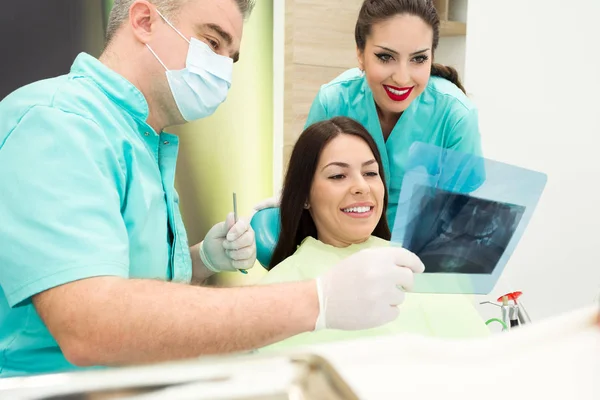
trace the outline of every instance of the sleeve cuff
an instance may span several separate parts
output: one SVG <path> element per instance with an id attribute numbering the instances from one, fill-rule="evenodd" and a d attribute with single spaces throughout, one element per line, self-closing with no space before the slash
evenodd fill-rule
<path id="1" fill-rule="evenodd" d="M 221 271 L 220 270 L 212 265 L 207 256 L 203 248 L 204 240 L 200 243 L 199 250 L 199 255 L 202 262 L 205 267 L 210 271 L 214 273 L 218 273 Z"/>
<path id="2" fill-rule="evenodd" d="M 9 293 L 5 294 L 10 307 L 16 307 L 33 296 L 46 290 L 68 283 L 83 279 L 102 276 L 113 276 L 129 278 L 129 270 L 124 264 L 101 264 L 89 266 L 78 266 L 59 271 L 53 274 L 36 279 L 28 283 Z"/>

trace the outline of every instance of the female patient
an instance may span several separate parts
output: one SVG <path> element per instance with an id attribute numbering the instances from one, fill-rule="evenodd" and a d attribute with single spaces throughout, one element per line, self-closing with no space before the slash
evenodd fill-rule
<path id="1" fill-rule="evenodd" d="M 344 117 L 338 117 L 310 125 L 300 136 L 293 150 L 283 188 L 280 207 L 281 223 L 281 233 L 271 261 L 270 270 L 260 283 L 264 284 L 311 279 L 317 277 L 342 259 L 362 249 L 374 246 L 388 246 L 391 234 L 385 217 L 388 203 L 388 198 L 381 159 L 374 140 L 364 127 L 354 120 Z M 447 295 L 415 294 L 409 293 L 406 297 L 396 320 L 382 327 L 360 331 L 343 332 L 328 329 L 299 335 L 270 346 L 272 348 L 402 332 L 445 337 L 471 337 L 488 335 L 489 331 L 468 299 L 461 295 Z"/>

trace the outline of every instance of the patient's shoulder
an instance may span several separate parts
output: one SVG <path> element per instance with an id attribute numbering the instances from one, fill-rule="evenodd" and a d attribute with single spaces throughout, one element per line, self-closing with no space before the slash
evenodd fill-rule
<path id="1" fill-rule="evenodd" d="M 277 265 L 270 270 L 260 283 L 278 283 L 314 279 L 326 271 L 332 266 L 336 264 L 339 258 L 337 249 L 310 236 L 304 239 L 293 254 Z"/>
<path id="2" fill-rule="evenodd" d="M 318 242 L 311 237 L 305 239 L 293 254 L 272 268 L 259 282 L 261 284 L 268 284 L 288 282 L 303 280 L 302 266 L 297 264 L 302 264 L 302 256 L 304 252 L 302 249 L 305 248 L 310 247 L 313 241 Z M 307 246 L 307 242 L 311 243 Z"/>
<path id="3" fill-rule="evenodd" d="M 275 266 L 270 270 L 267 273 L 259 282 L 259 284 L 272 284 L 277 283 L 290 282 L 302 280 L 300 275 L 300 271 L 297 267 L 295 263 L 295 259 L 294 255 L 292 255 Z"/>

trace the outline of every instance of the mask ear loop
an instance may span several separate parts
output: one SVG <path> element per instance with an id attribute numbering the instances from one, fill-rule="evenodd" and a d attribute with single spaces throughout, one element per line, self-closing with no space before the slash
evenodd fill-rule
<path id="1" fill-rule="evenodd" d="M 187 39 L 178 29 L 174 27 L 174 25 L 161 14 L 159 10 L 155 8 L 157 13 L 158 13 L 161 18 L 175 31 L 189 44 L 190 44 L 190 40 Z"/>
<path id="2" fill-rule="evenodd" d="M 165 65 L 156 54 L 147 43 L 146 46 L 149 50 L 154 56 L 163 67 L 167 72 L 168 70 L 168 69 Z"/>
<path id="3" fill-rule="evenodd" d="M 156 11 L 161 18 L 190 45 L 190 41 L 178 30 L 177 30 L 171 22 L 167 20 L 157 8 L 155 8 Z M 163 67 L 166 71 L 169 71 L 165 64 L 163 63 L 157 55 L 147 43 L 146 46 L 150 51 Z"/>

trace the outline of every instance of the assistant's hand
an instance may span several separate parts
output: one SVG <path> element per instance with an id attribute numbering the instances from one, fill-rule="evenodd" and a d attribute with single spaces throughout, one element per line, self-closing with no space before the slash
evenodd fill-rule
<path id="1" fill-rule="evenodd" d="M 420 259 L 413 253 L 403 248 L 397 247 L 383 247 L 363 250 L 345 259 L 317 279 L 317 287 L 320 311 L 316 324 L 315 330 L 323 329 L 360 330 L 380 326 L 392 321 L 398 316 L 399 310 L 397 306 L 404 302 L 405 295 L 404 290 L 410 291 L 413 286 L 414 273 L 420 273 L 424 271 L 424 266 Z"/>
<path id="2" fill-rule="evenodd" d="M 256 245 L 254 232 L 246 219 L 241 218 L 234 225 L 234 216 L 231 212 L 227 217 L 226 221 L 216 224 L 208 232 L 204 240 L 200 245 L 200 257 L 205 266 L 210 270 L 214 272 L 235 271 L 242 269 L 248 269 L 252 268 L 256 260 Z"/>

